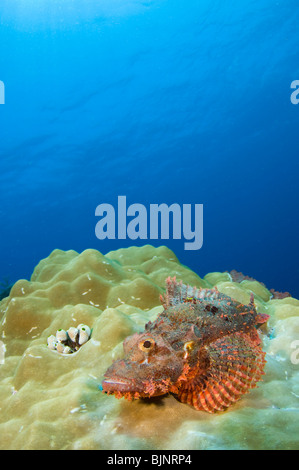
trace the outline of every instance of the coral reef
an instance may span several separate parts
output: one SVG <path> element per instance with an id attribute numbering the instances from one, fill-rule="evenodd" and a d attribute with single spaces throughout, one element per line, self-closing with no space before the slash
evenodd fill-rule
<path id="1" fill-rule="evenodd" d="M 87 250 L 80 254 L 74 251 L 56 250 L 36 266 L 30 281 L 19 280 L 0 304 L 0 449 L 269 449 L 297 449 L 299 442 L 299 364 L 292 360 L 295 344 L 299 337 L 299 301 L 293 298 L 273 299 L 270 291 L 259 282 L 246 279 L 239 283 L 233 282 L 229 273 L 209 273 L 202 279 L 188 268 L 180 264 L 175 255 L 166 247 L 155 248 L 148 245 L 138 248 L 132 247 L 111 252 L 105 255 L 95 250 Z M 172 395 L 128 402 L 100 393 L 99 387 L 106 369 L 117 359 L 123 357 L 122 343 L 127 336 L 141 332 L 148 321 L 154 321 L 164 308 L 160 305 L 159 296 L 164 293 L 165 278 L 174 276 L 186 283 L 200 287 L 212 288 L 217 285 L 219 291 L 244 304 L 248 304 L 253 291 L 257 312 L 270 315 L 269 327 L 264 329 L 263 346 L 267 361 L 263 383 L 226 411 L 211 415 L 181 403 Z M 47 338 L 60 329 L 66 331 L 81 324 L 92 327 L 92 337 L 74 354 L 58 354 L 47 347 Z"/>
<path id="2" fill-rule="evenodd" d="M 240 283 L 245 280 L 255 281 L 257 280 L 253 278 L 235 270 L 231 270 L 229 274 L 230 274 L 233 281 L 236 282 Z M 291 297 L 291 294 L 288 292 L 279 292 L 272 288 L 268 291 L 272 293 L 272 298 L 276 298 L 281 299 L 288 297 Z M 260 282 L 262 286 L 266 287 L 264 283 Z"/>

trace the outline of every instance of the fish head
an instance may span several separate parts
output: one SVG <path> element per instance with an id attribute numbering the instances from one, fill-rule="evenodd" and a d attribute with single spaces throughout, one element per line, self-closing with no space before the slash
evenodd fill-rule
<path id="1" fill-rule="evenodd" d="M 164 394 L 169 392 L 182 374 L 184 369 L 184 363 L 182 358 L 178 355 L 167 341 L 160 335 L 149 332 L 144 332 L 139 334 L 137 333 L 127 338 L 124 342 L 123 346 L 125 355 L 124 359 L 117 360 L 108 368 L 104 375 L 105 379 L 102 383 L 103 392 L 112 393 L 118 398 L 124 397 L 129 398 L 150 397 Z"/>

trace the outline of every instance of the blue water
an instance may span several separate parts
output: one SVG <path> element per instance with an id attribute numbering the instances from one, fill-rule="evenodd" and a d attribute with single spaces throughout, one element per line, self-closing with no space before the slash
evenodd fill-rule
<path id="1" fill-rule="evenodd" d="M 7 275 L 13 281 L 30 276 L 35 265 L 55 248 L 81 250 L 95 248 L 103 252 L 127 246 L 144 244 L 145 240 L 98 240 L 95 235 L 95 207 L 104 202 L 116 205 L 118 195 L 126 195 L 128 204 L 173 203 L 204 203 L 204 245 L 199 251 L 185 251 L 183 240 L 147 240 L 154 245 L 167 244 L 183 262 L 202 276 L 208 272 L 236 269 L 262 281 L 270 288 L 289 291 L 298 298 L 298 243 L 299 233 L 298 210 L 299 107 L 290 102 L 291 82 L 299 79 L 299 0 L 84 0 L 0 0 L 0 79 L 5 85 L 5 105 L 0 105 L 0 224 L 0 278 Z"/>

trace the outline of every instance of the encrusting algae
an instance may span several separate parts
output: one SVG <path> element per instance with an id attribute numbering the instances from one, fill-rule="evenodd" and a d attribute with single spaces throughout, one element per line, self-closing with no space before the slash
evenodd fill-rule
<path id="1" fill-rule="evenodd" d="M 294 346 L 299 338 L 299 301 L 291 297 L 275 298 L 265 286 L 254 280 L 245 279 L 235 283 L 229 273 L 209 273 L 202 279 L 185 266 L 181 265 L 174 254 L 164 246 L 157 248 L 148 245 L 139 248 L 132 247 L 111 252 L 104 256 L 96 250 L 87 250 L 80 254 L 74 251 L 55 250 L 35 268 L 30 281 L 20 280 L 12 288 L 9 296 L 0 302 L 0 449 L 183 449 L 297 449 L 299 441 L 299 361 L 294 360 Z M 165 280 L 169 275 L 197 288 L 212 289 L 216 286 L 219 292 L 244 305 L 250 305 L 253 292 L 255 309 L 259 315 L 270 315 L 268 322 L 262 325 L 260 337 L 267 362 L 259 385 L 226 410 L 210 414 L 180 402 L 174 394 L 127 402 L 101 393 L 99 387 L 109 366 L 115 361 L 124 357 L 122 344 L 127 337 L 141 333 L 148 322 L 154 322 L 163 309 L 158 298 L 165 293 Z M 63 347 L 72 335 L 77 346 L 71 354 L 58 352 L 48 347 L 47 340 L 52 334 Z M 79 345 L 79 329 L 88 325 L 89 329 L 88 340 Z M 186 346 L 185 354 L 189 354 L 191 350 Z"/>

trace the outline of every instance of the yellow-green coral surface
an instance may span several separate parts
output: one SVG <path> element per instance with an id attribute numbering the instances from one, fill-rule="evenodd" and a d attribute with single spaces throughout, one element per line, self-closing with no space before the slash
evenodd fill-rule
<path id="1" fill-rule="evenodd" d="M 244 281 L 240 284 L 232 282 L 229 273 L 210 273 L 203 279 L 179 263 L 174 253 L 164 246 L 157 248 L 147 245 L 140 248 L 132 247 L 111 252 L 104 256 L 96 250 L 87 250 L 80 254 L 74 251 L 55 250 L 35 268 L 30 281 L 20 280 L 13 287 L 9 297 L 0 301 L 0 449 L 7 449 L 186 449 L 294 449 L 299 447 L 299 370 L 294 341 L 299 340 L 299 301 L 290 297 L 280 300 L 271 300 L 271 293 L 257 281 Z M 216 285 L 220 291 L 244 303 L 249 303 L 250 292 L 254 292 L 257 309 L 271 316 L 263 336 L 264 349 L 267 353 L 264 381 L 255 389 L 226 411 L 210 415 L 181 403 L 171 395 L 148 400 L 125 401 L 101 393 L 98 387 L 108 366 L 122 355 L 122 343 L 125 337 L 144 328 L 146 322 L 154 319 L 162 310 L 159 299 L 167 276 L 174 276 L 192 285 L 210 287 Z M 91 339 L 74 354 L 62 355 L 47 348 L 47 338 L 61 328 L 65 329 L 83 323 L 93 328 Z"/>

